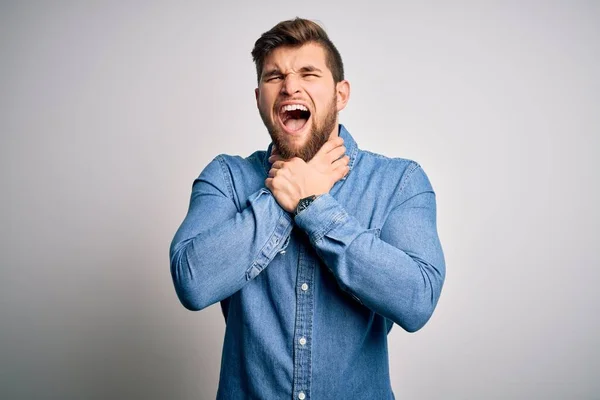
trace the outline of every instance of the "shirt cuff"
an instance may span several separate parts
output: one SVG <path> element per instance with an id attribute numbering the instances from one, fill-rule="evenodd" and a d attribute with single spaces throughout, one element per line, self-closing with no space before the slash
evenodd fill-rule
<path id="1" fill-rule="evenodd" d="M 348 218 L 348 214 L 337 201 L 337 200 L 327 193 L 318 197 L 311 203 L 309 207 L 304 210 L 297 215 L 294 220 L 296 225 L 307 233 L 311 242 L 317 242 L 322 239 L 325 235 L 337 225 L 344 223 Z"/>
<path id="2" fill-rule="evenodd" d="M 289 241 L 289 237 L 293 226 L 291 216 L 282 209 L 276 202 L 270 191 L 263 188 L 249 198 L 250 205 L 251 204 L 265 215 L 272 217 L 276 216 L 275 227 L 267 239 L 256 258 L 246 272 L 246 279 L 249 280 L 253 279 L 268 265 L 278 252 L 287 247 Z M 267 210 L 259 209 L 257 205 L 261 200 L 266 201 Z"/>

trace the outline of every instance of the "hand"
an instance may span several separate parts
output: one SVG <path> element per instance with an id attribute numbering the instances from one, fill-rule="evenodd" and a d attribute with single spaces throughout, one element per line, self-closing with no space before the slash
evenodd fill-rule
<path id="1" fill-rule="evenodd" d="M 341 137 L 337 136 L 326 142 L 312 159 L 308 163 L 324 174 L 329 174 L 332 170 L 333 163 L 337 161 L 340 157 L 344 156 L 345 162 L 343 165 L 347 165 L 349 161 L 349 157 L 344 155 L 346 150 L 345 146 L 343 146 L 344 141 Z M 338 178 L 332 183 L 330 188 L 341 178 Z M 347 170 L 342 177 L 345 176 L 348 171 Z"/>
<path id="2" fill-rule="evenodd" d="M 272 167 L 264 184 L 273 194 L 279 205 L 285 210 L 290 213 L 295 210 L 300 199 L 313 195 L 328 193 L 335 183 L 344 177 L 349 170 L 348 163 L 350 157 L 344 156 L 345 150 L 342 138 L 336 137 L 327 141 L 312 159 L 308 163 L 297 157 L 289 160 L 283 160 L 275 150 L 269 159 L 272 163 Z"/>

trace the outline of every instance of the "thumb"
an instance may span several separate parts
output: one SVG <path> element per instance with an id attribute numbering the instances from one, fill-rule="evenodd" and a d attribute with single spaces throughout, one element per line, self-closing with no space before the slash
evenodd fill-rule
<path id="1" fill-rule="evenodd" d="M 324 157 L 325 156 L 334 149 L 335 149 L 343 145 L 344 142 L 342 138 L 338 136 L 335 137 L 330 139 L 322 145 L 313 158 L 318 160 Z"/>

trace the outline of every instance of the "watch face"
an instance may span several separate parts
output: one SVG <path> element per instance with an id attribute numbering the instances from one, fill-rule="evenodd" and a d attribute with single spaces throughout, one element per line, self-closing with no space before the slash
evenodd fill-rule
<path id="1" fill-rule="evenodd" d="M 305 209 L 307 205 L 306 206 L 306 201 L 305 199 L 301 199 L 298 205 L 297 209 L 297 213 L 298 213 Z"/>
<path id="2" fill-rule="evenodd" d="M 299 202 L 296 209 L 296 215 L 308 207 L 316 197 L 316 196 L 313 195 L 302 199 Z"/>

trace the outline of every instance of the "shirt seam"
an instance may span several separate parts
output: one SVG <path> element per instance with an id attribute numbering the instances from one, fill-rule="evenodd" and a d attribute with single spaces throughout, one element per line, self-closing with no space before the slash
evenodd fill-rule
<path id="1" fill-rule="evenodd" d="M 260 262 L 261 254 L 264 254 L 267 260 L 270 261 L 272 255 L 277 253 L 277 247 L 280 242 L 273 246 L 271 253 L 266 251 L 272 239 L 276 234 L 277 231 L 280 224 L 282 224 L 282 220 L 287 220 L 288 223 L 290 218 L 287 218 L 282 210 L 280 210 L 278 218 L 274 228 L 263 245 L 254 257 L 252 262 L 246 270 L 246 279 L 249 280 L 253 279 L 250 277 L 252 269 L 255 267 L 258 269 L 257 275 L 265 269 L 269 262 L 263 263 Z M 284 224 L 286 221 L 283 221 Z"/>
<path id="2" fill-rule="evenodd" d="M 336 224 L 347 216 L 347 213 L 344 211 L 340 211 L 333 215 L 333 216 L 331 220 L 326 226 L 326 227 L 321 230 L 314 233 L 313 236 L 313 243 L 316 244 L 322 240 L 328 232 L 332 230 L 334 225 Z"/>
<path id="3" fill-rule="evenodd" d="M 233 184 L 227 166 L 227 165 L 224 159 L 220 154 L 217 158 L 217 159 L 221 168 L 221 172 L 229 193 L 230 198 L 234 201 Z"/>
<path id="4" fill-rule="evenodd" d="M 400 185 L 397 192 L 396 197 L 397 200 L 400 201 L 400 196 L 403 192 L 414 172 L 421 168 L 421 167 L 417 162 L 413 161 L 412 160 L 409 166 L 408 166 L 403 175 L 401 179 Z M 403 203 L 403 201 L 400 202 Z"/>

